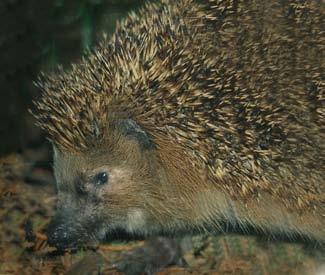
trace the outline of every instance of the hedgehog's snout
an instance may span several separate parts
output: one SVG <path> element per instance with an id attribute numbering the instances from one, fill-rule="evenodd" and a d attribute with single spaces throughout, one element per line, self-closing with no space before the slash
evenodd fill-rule
<path id="1" fill-rule="evenodd" d="M 48 245 L 55 247 L 59 250 L 78 248 L 78 243 L 82 242 L 83 230 L 72 221 L 71 217 L 62 213 L 57 213 L 52 219 L 47 229 Z"/>

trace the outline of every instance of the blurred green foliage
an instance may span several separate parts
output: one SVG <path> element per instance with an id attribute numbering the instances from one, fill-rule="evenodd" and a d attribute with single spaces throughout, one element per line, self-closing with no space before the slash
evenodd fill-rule
<path id="1" fill-rule="evenodd" d="M 126 13 L 142 5 L 144 1 L 140 0 L 84 0 L 80 1 L 66 0 L 48 0 L 44 1 L 28 0 L 1 0 L 0 5 L 0 135 L 1 139 L 0 146 L 0 154 L 16 151 L 32 145 L 36 145 L 42 142 L 40 131 L 33 124 L 33 120 L 27 111 L 30 106 L 32 100 L 40 92 L 32 85 L 40 71 L 47 71 L 52 70 L 59 64 L 66 65 L 78 59 L 84 51 L 92 47 L 104 32 L 110 33 L 114 30 L 116 21 L 126 15 Z"/>

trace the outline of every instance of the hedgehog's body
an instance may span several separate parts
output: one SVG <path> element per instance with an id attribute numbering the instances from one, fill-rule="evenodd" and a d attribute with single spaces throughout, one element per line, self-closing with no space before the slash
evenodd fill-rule
<path id="1" fill-rule="evenodd" d="M 132 15 L 123 21 L 110 41 L 105 41 L 91 54 L 69 72 L 49 78 L 41 87 L 46 91 L 38 105 L 37 117 L 41 127 L 47 130 L 57 150 L 55 168 L 61 200 L 72 202 L 64 209 L 72 213 L 77 210 L 86 217 L 75 223 L 82 236 L 78 241 L 86 238 L 87 233 L 84 225 L 90 218 L 97 229 L 95 235 L 99 237 L 116 228 L 122 228 L 130 232 L 149 233 L 184 231 L 196 229 L 220 229 L 227 225 L 240 229 L 250 226 L 266 232 L 283 232 L 289 235 L 301 235 L 323 242 L 325 238 L 325 183 L 324 128 L 325 124 L 324 97 L 324 4 L 320 1 L 222 1 L 166 0 L 158 4 L 150 4 L 138 15 Z M 107 186 L 91 187 L 91 183 L 103 171 L 110 175 Z"/>

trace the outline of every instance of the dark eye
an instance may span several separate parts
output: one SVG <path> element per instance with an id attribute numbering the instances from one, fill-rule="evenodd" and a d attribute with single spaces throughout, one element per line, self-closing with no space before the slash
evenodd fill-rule
<path id="1" fill-rule="evenodd" d="M 108 174 L 105 172 L 99 172 L 101 173 L 97 173 L 94 178 L 94 181 L 96 185 L 103 185 L 107 183 L 108 181 Z"/>

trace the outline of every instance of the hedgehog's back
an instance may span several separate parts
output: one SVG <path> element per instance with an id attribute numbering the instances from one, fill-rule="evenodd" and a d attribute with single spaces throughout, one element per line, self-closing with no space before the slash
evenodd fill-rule
<path id="1" fill-rule="evenodd" d="M 236 197 L 240 194 L 245 197 L 253 196 L 262 191 L 267 191 L 280 198 L 289 206 L 294 208 L 319 207 L 324 211 L 325 173 L 325 141 L 324 54 L 325 39 L 324 32 L 325 4 L 320 1 L 199 1 L 189 9 L 189 1 L 183 0 L 184 7 L 175 10 L 182 10 L 185 27 L 179 28 L 177 41 L 181 46 L 176 48 L 167 68 L 172 72 L 170 77 L 159 82 L 169 93 L 169 97 L 163 98 L 158 114 L 162 113 L 163 118 L 155 121 L 155 125 L 164 124 L 191 153 L 195 150 L 197 157 L 208 166 L 217 183 L 221 176 L 224 189 Z"/>

